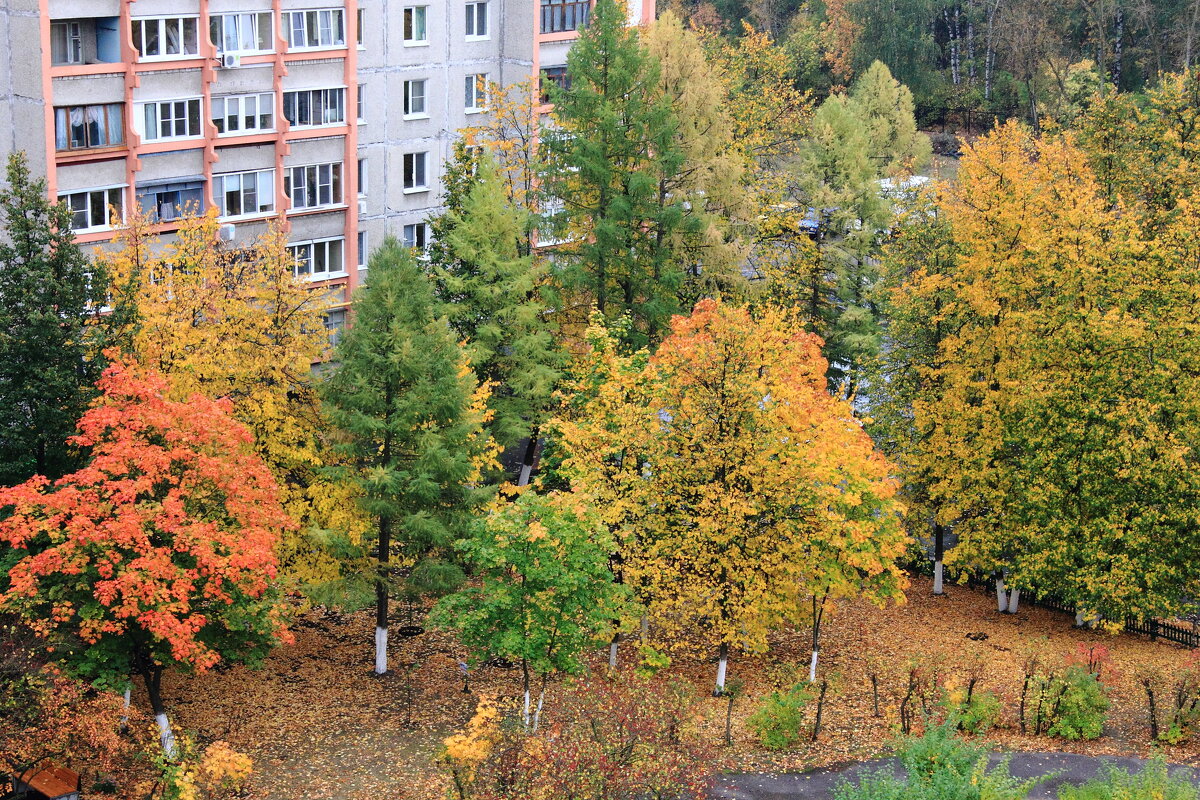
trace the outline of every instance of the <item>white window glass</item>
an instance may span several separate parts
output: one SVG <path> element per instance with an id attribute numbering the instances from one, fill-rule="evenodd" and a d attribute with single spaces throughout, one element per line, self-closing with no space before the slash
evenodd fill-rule
<path id="1" fill-rule="evenodd" d="M 428 188 L 426 169 L 428 153 L 422 152 L 420 153 L 404 153 L 403 158 L 403 188 L 407 191 L 420 191 Z"/>
<path id="2" fill-rule="evenodd" d="M 465 111 L 470 112 L 480 112 L 486 110 L 486 96 L 487 74 L 470 74 L 465 77 L 464 85 L 465 91 Z"/>
<path id="3" fill-rule="evenodd" d="M 425 223 L 403 225 L 403 232 L 402 236 L 405 246 L 416 249 L 422 253 L 426 251 L 428 243 L 428 229 Z"/>
<path id="4" fill-rule="evenodd" d="M 147 103 L 142 105 L 142 113 L 141 117 L 143 125 L 142 136 L 147 141 L 156 141 L 185 138 L 193 138 L 201 135 L 200 122 L 200 98 Z"/>
<path id="5" fill-rule="evenodd" d="M 98 105 L 61 107 L 55 108 L 55 132 L 56 150 L 78 150 L 118 146 L 124 143 L 124 103 Z"/>
<path id="6" fill-rule="evenodd" d="M 52 64 L 58 65 L 83 63 L 82 35 L 80 23 L 73 21 L 51 22 L 51 48 Z"/>
<path id="7" fill-rule="evenodd" d="M 291 206 L 293 210 L 318 208 L 342 203 L 342 163 L 319 164 L 292 167 L 285 169 L 285 192 L 291 200 Z"/>
<path id="8" fill-rule="evenodd" d="M 258 94 L 221 96 L 212 98 L 210 102 L 211 119 L 219 134 L 241 134 L 274 130 L 274 96 L 271 92 Z"/>
<path id="9" fill-rule="evenodd" d="M 367 177 L 366 158 L 358 158 L 357 164 L 358 195 L 361 197 L 367 195 Z"/>
<path id="10" fill-rule="evenodd" d="M 403 39 L 405 45 L 428 44 L 427 25 L 428 6 L 410 6 L 403 9 Z"/>
<path id="11" fill-rule="evenodd" d="M 365 124 L 366 120 L 366 86 L 363 84 L 357 84 L 357 91 L 356 99 L 357 111 L 357 121 L 361 124 Z"/>
<path id="12" fill-rule="evenodd" d="M 427 82 L 424 78 L 417 80 L 404 80 L 403 112 L 405 117 L 428 117 L 426 110 L 426 90 Z"/>
<path id="13" fill-rule="evenodd" d="M 321 10 L 292 11 L 283 13 L 285 35 L 288 41 L 289 49 L 310 49 L 337 48 L 345 46 L 344 9 L 323 9 Z"/>
<path id="14" fill-rule="evenodd" d="M 273 51 L 272 34 L 272 16 L 270 12 L 218 14 L 210 16 L 210 38 L 219 54 L 234 53 L 264 53 Z"/>
<path id="15" fill-rule="evenodd" d="M 345 123 L 345 89 L 338 88 L 294 91 L 285 92 L 283 98 L 284 116 L 293 127 L 310 127 Z"/>
<path id="16" fill-rule="evenodd" d="M 358 268 L 366 268 L 368 261 L 368 237 L 366 231 L 360 231 L 357 235 L 358 240 L 357 244 L 358 248 Z"/>
<path id="17" fill-rule="evenodd" d="M 341 340 L 345 327 L 346 313 L 346 309 L 334 309 L 325 313 L 324 325 L 329 338 L 330 346 L 336 346 Z"/>
<path id="18" fill-rule="evenodd" d="M 169 17 L 165 18 L 148 18 L 132 20 L 132 35 L 134 46 L 141 60 L 166 59 L 191 57 L 199 54 L 197 17 Z"/>
<path id="19" fill-rule="evenodd" d="M 465 30 L 468 39 L 482 39 L 488 37 L 488 2 L 468 2 L 465 7 L 466 11 Z"/>
<path id="20" fill-rule="evenodd" d="M 275 207 L 274 170 L 255 171 L 223 174 L 214 176 L 214 196 L 221 217 L 232 217 L 261 214 L 273 212 Z"/>
<path id="21" fill-rule="evenodd" d="M 60 202 L 66 203 L 72 214 L 71 229 L 76 232 L 111 228 L 113 216 L 119 221 L 124 221 L 123 202 L 123 188 L 117 187 L 62 194 L 58 196 Z"/>

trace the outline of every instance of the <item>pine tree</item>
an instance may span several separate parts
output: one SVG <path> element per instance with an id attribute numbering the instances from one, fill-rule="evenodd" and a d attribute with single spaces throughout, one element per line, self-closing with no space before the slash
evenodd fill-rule
<path id="1" fill-rule="evenodd" d="M 377 521 L 376 624 L 376 673 L 387 671 L 388 602 L 393 588 L 389 565 L 394 548 L 410 571 L 402 589 L 415 594 L 451 588 L 462 576 L 449 558 L 453 542 L 460 537 L 481 492 L 475 487 L 493 452 L 484 431 L 486 392 L 481 390 L 446 319 L 436 317 L 432 286 L 410 251 L 390 236 L 370 258 L 371 283 L 356 294 L 352 304 L 353 323 L 333 353 L 337 366 L 322 387 L 328 414 L 338 433 L 336 446 L 350 463 L 336 472 L 356 487 L 362 509 Z"/>
<path id="2" fill-rule="evenodd" d="M 520 255 L 521 246 L 528 229 L 528 213 L 507 203 L 501 174 L 489 153 L 476 158 L 476 175 L 465 195 L 438 220 L 440 251 L 430 260 L 438 301 L 452 328 L 466 343 L 468 359 L 481 380 L 493 383 L 489 406 L 494 414 L 488 428 L 499 445 L 509 448 L 528 436 L 533 443 L 559 373 L 560 355 L 555 346 L 555 333 L 545 296 L 548 268 L 541 255 Z M 523 466 L 522 484 L 533 459 L 529 452 Z"/>
<path id="3" fill-rule="evenodd" d="M 5 229 L 0 237 L 0 485 L 12 485 L 37 473 L 55 479 L 77 466 L 77 455 L 67 442 L 94 392 L 91 386 L 99 376 L 100 335 L 90 322 L 104 295 L 103 275 L 96 274 L 74 241 L 68 208 L 48 202 L 45 180 L 32 180 L 24 154 L 10 155 L 7 167 L 7 185 L 0 193 L 0 215 Z"/>
<path id="4" fill-rule="evenodd" d="M 877 60 L 854 84 L 849 97 L 850 110 L 863 124 L 867 139 L 868 155 L 878 175 L 886 178 L 910 174 L 926 165 L 931 157 L 931 147 L 929 139 L 917 130 L 912 92 L 904 85 L 895 80 L 885 64 Z"/>
<path id="5" fill-rule="evenodd" d="M 685 159 L 675 139 L 677 125 L 667 99 L 655 90 L 659 80 L 659 64 L 640 46 L 637 30 L 628 27 L 624 5 L 616 0 L 597 0 L 588 26 L 570 50 L 567 65 L 570 89 L 551 88 L 558 130 L 545 137 L 545 194 L 563 207 L 554 217 L 555 238 L 567 240 L 554 251 L 562 266 L 561 281 L 567 293 L 585 300 L 574 304 L 585 309 L 593 303 L 609 318 L 629 313 L 637 323 L 630 333 L 636 344 L 657 341 L 672 313 L 676 312 L 687 264 L 678 262 L 675 251 L 660 244 L 681 231 L 698 232 L 697 219 L 687 219 L 683 200 L 660 202 L 659 187 L 663 177 L 676 175 Z"/>

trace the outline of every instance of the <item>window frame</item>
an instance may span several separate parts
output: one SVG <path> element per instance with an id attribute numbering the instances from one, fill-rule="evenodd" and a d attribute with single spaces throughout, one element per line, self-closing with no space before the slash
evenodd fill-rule
<path id="1" fill-rule="evenodd" d="M 430 5 L 407 5 L 402 8 L 402 46 L 407 47 L 422 47 L 430 45 L 429 32 L 429 11 Z M 423 38 L 410 38 L 410 33 L 416 34 L 416 19 L 420 11 Z"/>
<path id="2" fill-rule="evenodd" d="M 466 74 L 464 81 L 464 113 L 469 114 L 485 113 L 488 109 L 488 73 Z M 469 96 L 475 105 L 465 105 Z"/>
<path id="3" fill-rule="evenodd" d="M 125 147 L 128 141 L 124 102 L 54 106 L 55 138 L 55 153 L 71 153 Z M 102 118 L 106 140 L 104 144 L 88 144 L 77 146 L 73 145 L 74 137 L 72 129 L 74 126 L 70 119 L 71 110 L 79 109 L 84 119 L 83 123 L 85 134 L 91 123 L 87 120 L 88 109 L 103 109 Z M 64 137 L 67 146 L 59 147 L 59 134 L 60 114 L 65 128 Z M 111 129 L 114 118 L 120 127 L 119 140 L 112 141 Z M 108 110 L 116 109 L 115 118 Z"/>
<path id="4" fill-rule="evenodd" d="M 130 21 L 131 27 L 131 38 L 139 63 L 195 59 L 200 58 L 200 27 L 198 15 L 170 15 L 160 16 L 133 17 Z M 154 55 L 144 55 L 142 49 L 146 43 L 146 23 L 157 22 L 159 51 L 164 51 L 167 38 L 167 24 L 172 21 L 179 22 L 181 52 L 168 54 L 164 52 Z M 194 23 L 194 35 L 195 52 L 186 52 L 185 48 L 187 43 L 186 30 L 188 20 Z M 134 31 L 140 31 L 139 35 L 134 35 Z"/>
<path id="5" fill-rule="evenodd" d="M 148 213 L 151 224 L 164 224 L 169 225 L 177 222 L 190 212 L 201 216 L 205 211 L 205 189 L 203 180 L 192 180 L 190 181 L 171 181 L 151 184 L 143 188 L 135 186 L 135 199 L 140 211 Z M 163 202 L 159 197 L 164 194 L 179 194 L 178 202 L 170 204 L 175 210 L 175 215 L 165 218 L 160 214 Z M 154 209 L 143 207 L 139 199 L 143 194 L 155 196 Z M 198 193 L 198 202 L 194 209 L 188 208 L 188 202 L 194 198 L 183 198 L 184 191 Z M 184 189 L 171 187 L 185 184 L 195 184 Z"/>
<path id="6" fill-rule="evenodd" d="M 369 261 L 369 236 L 367 231 L 359 230 L 357 233 L 357 247 L 358 251 L 357 256 L 357 265 L 358 269 L 366 269 Z"/>
<path id="7" fill-rule="evenodd" d="M 134 117 L 135 129 L 143 142 L 151 143 L 194 140 L 202 138 L 204 134 L 204 113 L 202 97 L 184 97 L 167 100 L 159 100 L 136 103 Z M 185 106 L 195 102 L 197 108 L 195 133 L 188 133 L 183 135 L 173 134 L 166 136 L 161 135 L 162 122 L 161 107 L 165 105 L 185 104 Z M 151 107 L 155 108 L 155 135 L 151 136 L 148 130 L 146 115 L 147 111 Z M 189 111 L 185 111 L 184 124 L 190 124 L 192 118 Z M 171 118 L 174 122 L 180 119 L 172 114 Z"/>
<path id="8" fill-rule="evenodd" d="M 226 12 L 209 14 L 209 39 L 218 55 L 257 55 L 274 53 L 274 14 L 269 11 L 243 11 L 239 12 Z M 240 44 L 245 39 L 240 23 L 243 19 L 251 20 L 253 27 L 252 38 L 257 45 L 264 38 L 260 34 L 260 24 L 264 17 L 268 28 L 265 39 L 267 44 L 267 48 L 257 47 L 245 50 Z M 239 46 L 233 49 L 226 49 L 224 45 L 227 33 L 225 29 L 225 20 L 228 16 L 239 20 L 236 35 Z M 219 22 L 221 29 L 220 42 L 213 39 L 213 26 Z"/>
<path id="9" fill-rule="evenodd" d="M 237 220 L 271 216 L 275 214 L 276 204 L 276 177 L 274 168 L 257 170 L 246 170 L 213 174 L 213 199 L 220 220 Z M 248 174 L 255 176 L 255 196 L 260 198 L 265 196 L 270 198 L 270 208 L 263 209 L 261 201 L 256 204 L 260 207 L 252 212 L 245 212 L 245 178 Z M 243 186 L 235 191 L 240 195 L 243 211 L 237 214 L 227 214 L 226 198 L 230 192 L 225 185 L 225 181 L 236 176 Z M 261 179 L 263 175 L 269 176 L 270 187 L 268 192 L 263 193 Z"/>
<path id="10" fill-rule="evenodd" d="M 403 153 L 402 164 L 402 190 L 404 194 L 412 194 L 429 191 L 429 151 L 417 151 Z M 412 172 L 413 184 L 409 185 L 410 159 L 412 159 Z M 418 170 L 420 172 L 423 183 L 417 185 L 416 180 Z M 420 170 L 417 169 L 417 157 L 420 157 Z"/>
<path id="11" fill-rule="evenodd" d="M 82 23 L 78 20 L 60 20 L 51 22 L 51 66 L 59 66 L 76 65 L 85 63 L 83 48 Z M 54 58 L 55 29 L 64 29 L 64 45 L 66 52 L 66 60 L 56 60 Z M 73 53 L 77 58 L 71 58 Z"/>
<path id="12" fill-rule="evenodd" d="M 125 184 L 118 184 L 58 193 L 55 201 L 66 204 L 69 211 L 74 215 L 76 211 L 72 210 L 69 198 L 75 195 L 90 195 L 97 192 L 102 192 L 106 194 L 105 200 L 111 200 L 110 192 L 117 192 L 116 196 L 119 200 L 119 209 L 120 225 L 126 221 L 127 215 L 125 205 Z M 106 222 L 99 225 L 92 225 L 82 228 L 75 228 L 72 223 L 71 230 L 73 234 L 80 234 L 114 230 L 115 226 L 111 223 L 111 214 L 106 214 Z M 84 210 L 89 213 L 93 210 L 90 198 L 86 202 L 87 206 Z M 115 203 L 105 202 L 104 207 L 108 212 Z"/>
<path id="13" fill-rule="evenodd" d="M 490 3 L 486 0 L 471 0 L 464 5 L 466 10 L 465 25 L 465 41 L 482 41 L 490 39 Z M 481 19 L 482 21 L 483 33 L 478 32 Z"/>
<path id="14" fill-rule="evenodd" d="M 345 261 L 345 236 L 338 236 L 288 243 L 287 247 L 288 253 L 294 257 L 294 251 L 300 248 L 309 248 L 309 271 L 303 273 L 299 271 L 300 261 L 296 260 L 294 264 L 293 273 L 295 277 L 313 281 L 325 280 L 347 275 Z M 322 273 L 313 272 L 311 268 L 315 262 L 316 246 L 324 246 L 326 262 L 328 261 L 329 245 L 335 242 L 340 243 L 341 268 L 337 271 L 329 271 L 327 263 L 326 270 Z"/>
<path id="15" fill-rule="evenodd" d="M 325 8 L 299 9 L 290 9 L 281 11 L 284 39 L 287 44 L 287 52 L 310 52 L 314 51 L 344 49 L 347 45 L 346 39 L 345 8 L 327 7 Z M 293 44 L 293 35 L 298 29 L 294 22 L 297 17 L 301 20 L 305 44 Z M 321 22 L 321 14 L 329 14 L 329 42 L 321 42 L 323 30 Z M 315 15 L 317 44 L 307 44 L 313 37 L 309 25 L 309 15 Z M 335 34 L 340 28 L 340 41 Z M 339 22 L 335 25 L 335 15 Z"/>
<path id="16" fill-rule="evenodd" d="M 345 206 L 344 162 L 339 161 L 288 166 L 284 167 L 284 193 L 289 203 L 288 214 L 334 209 Z M 306 205 L 296 205 L 295 193 L 301 184 L 296 180 L 297 176 L 303 177 L 303 188 Z M 320 202 L 323 186 L 328 188 L 329 202 Z M 308 179 L 309 170 L 314 170 L 315 188 L 310 188 Z M 322 169 L 328 169 L 328 177 L 326 181 L 321 173 Z M 316 203 L 306 202 L 314 196 L 318 199 Z"/>
<path id="17" fill-rule="evenodd" d="M 275 94 L 271 92 L 258 92 L 217 95 L 210 98 L 208 119 L 217 131 L 218 137 L 229 137 L 261 134 L 274 132 L 277 128 L 276 121 Z M 243 126 L 247 117 L 245 105 L 248 98 L 254 98 L 258 109 L 253 116 L 256 123 L 260 123 L 264 115 L 261 110 L 265 97 L 269 110 L 266 115 L 270 120 L 270 127 L 240 128 L 236 130 L 229 130 L 227 124 L 229 117 L 229 103 L 236 103 L 239 112 L 235 115 Z M 215 114 L 219 103 L 223 111 L 219 117 Z"/>
<path id="18" fill-rule="evenodd" d="M 429 99 L 427 78 L 416 78 L 403 80 L 402 103 L 402 115 L 404 120 L 417 120 L 430 118 L 428 111 Z M 413 90 L 418 83 L 420 85 L 421 91 L 419 95 L 421 111 L 412 111 L 414 97 L 418 97 Z"/>
<path id="19" fill-rule="evenodd" d="M 283 92 L 282 100 L 283 118 L 288 121 L 290 130 L 300 130 L 327 127 L 343 126 L 347 125 L 346 108 L 346 87 L 342 86 L 306 89 L 287 90 Z M 309 94 L 308 105 L 310 119 L 313 106 L 312 95 L 318 92 L 326 94 L 326 98 L 323 102 L 322 107 L 327 110 L 334 105 L 339 106 L 341 113 L 341 119 L 331 122 L 308 123 L 294 122 L 287 117 L 288 107 L 288 95 L 297 96 L 296 109 L 299 113 L 299 94 Z M 331 92 L 340 92 L 340 101 L 336 104 L 328 103 L 328 97 Z"/>
<path id="20" fill-rule="evenodd" d="M 409 223 L 402 226 L 401 237 L 401 241 L 405 246 L 415 250 L 422 256 L 427 255 L 430 242 L 430 234 L 428 222 L 421 222 Z M 408 231 L 413 230 L 412 244 L 409 243 Z"/>

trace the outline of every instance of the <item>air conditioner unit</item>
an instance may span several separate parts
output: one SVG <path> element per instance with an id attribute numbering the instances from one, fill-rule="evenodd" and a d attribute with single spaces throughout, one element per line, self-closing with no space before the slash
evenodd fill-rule
<path id="1" fill-rule="evenodd" d="M 365 215 L 367 212 L 367 203 L 365 199 L 359 199 L 358 204 L 358 213 L 361 215 Z"/>
<path id="2" fill-rule="evenodd" d="M 240 67 L 241 55 L 233 53 L 222 55 L 221 66 L 226 69 Z"/>
<path id="3" fill-rule="evenodd" d="M 224 242 L 230 242 L 234 240 L 236 233 L 235 225 L 228 223 L 226 224 L 222 224 L 218 229 L 218 238 Z"/>

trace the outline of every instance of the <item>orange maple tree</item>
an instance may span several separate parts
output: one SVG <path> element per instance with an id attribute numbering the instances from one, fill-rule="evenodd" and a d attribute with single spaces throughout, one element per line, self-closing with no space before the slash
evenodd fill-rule
<path id="1" fill-rule="evenodd" d="M 0 596 L 0 608 L 18 614 L 35 632 L 56 644 L 71 670 L 108 686 L 123 687 L 134 674 L 145 682 L 168 756 L 174 752 L 174 742 L 159 689 L 163 670 L 172 665 L 202 671 L 223 660 L 254 661 L 287 633 L 271 584 L 276 572 L 275 546 L 282 531 L 293 524 L 281 508 L 277 486 L 260 457 L 253 453 L 251 433 L 230 416 L 230 402 L 195 396 L 185 402 L 166 400 L 166 381 L 117 362 L 107 368 L 98 384 L 102 397 L 81 418 L 73 444 L 91 451 L 87 466 L 52 483 L 42 476 L 0 491 L 0 541 L 15 550 L 6 588 Z"/>

